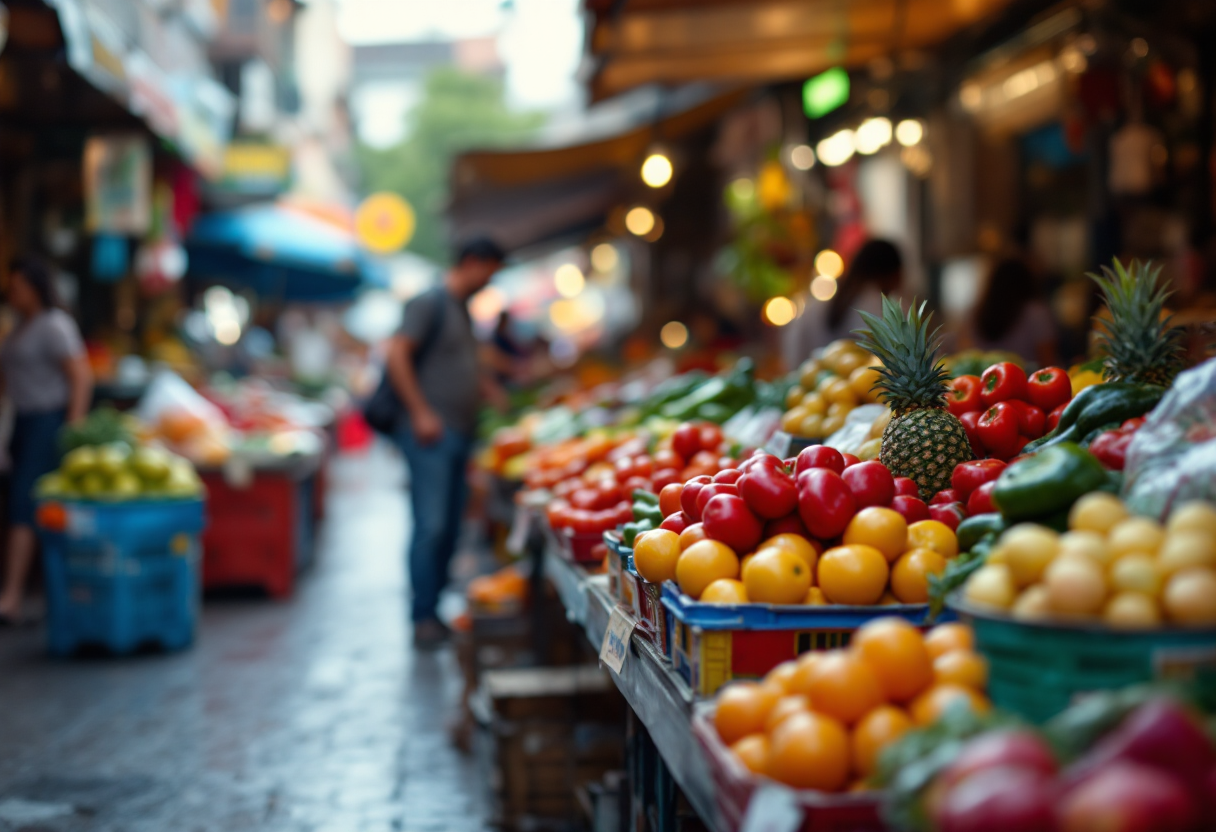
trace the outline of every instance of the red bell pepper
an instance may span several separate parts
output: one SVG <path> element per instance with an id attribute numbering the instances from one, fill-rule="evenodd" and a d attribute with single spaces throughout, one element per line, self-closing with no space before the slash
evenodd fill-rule
<path id="1" fill-rule="evenodd" d="M 980 439 L 986 449 L 993 455 L 999 457 L 1009 457 L 1015 448 L 1019 434 L 1017 413 L 1014 407 L 1008 401 L 1001 401 L 992 405 L 981 415 L 977 427 Z"/>
<path id="2" fill-rule="evenodd" d="M 1018 425 L 1018 431 L 1020 435 L 1032 440 L 1041 437 L 1045 432 L 1046 417 L 1044 411 L 1032 404 L 1018 400 L 1012 400 L 1008 403 L 1016 410 Z"/>
<path id="3" fill-rule="evenodd" d="M 950 381 L 946 399 L 949 412 L 957 416 L 967 412 L 980 411 L 984 408 L 981 396 L 981 379 L 973 375 L 961 375 Z"/>
<path id="4" fill-rule="evenodd" d="M 1012 399 L 1026 399 L 1027 387 L 1027 376 L 1022 368 L 1011 362 L 1000 362 L 987 368 L 981 376 L 981 397 L 985 407 Z"/>
<path id="5" fill-rule="evenodd" d="M 992 459 L 985 459 L 961 463 L 955 467 L 952 475 L 951 484 L 953 493 L 959 501 L 966 502 L 972 493 L 983 484 L 996 480 L 1007 466 L 1003 461 Z"/>
<path id="6" fill-rule="evenodd" d="M 1066 371 L 1058 367 L 1046 367 L 1032 374 L 1027 382 L 1027 398 L 1031 403 L 1045 412 L 1050 412 L 1060 405 L 1065 404 L 1071 399 L 1071 382 Z"/>
<path id="7" fill-rule="evenodd" d="M 980 437 L 978 430 L 978 422 L 983 412 L 967 412 L 958 417 L 966 432 L 973 452 L 976 457 L 981 458 L 987 454 Z"/>
<path id="8" fill-rule="evenodd" d="M 1111 470 L 1120 471 L 1124 470 L 1128 447 L 1133 438 L 1133 432 L 1121 429 L 1114 429 L 1100 434 L 1090 443 L 1089 450 L 1105 467 Z"/>

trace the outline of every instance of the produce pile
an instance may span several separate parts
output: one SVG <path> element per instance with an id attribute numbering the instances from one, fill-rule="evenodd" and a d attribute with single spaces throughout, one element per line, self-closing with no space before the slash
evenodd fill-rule
<path id="1" fill-rule="evenodd" d="M 857 405 L 879 401 L 874 386 L 878 378 L 875 356 L 858 347 L 854 341 L 839 340 L 816 352 L 798 370 L 798 383 L 789 390 L 785 403 L 788 409 L 781 418 L 781 429 L 794 436 L 817 439 L 829 437 L 843 426 L 848 415 Z"/>
<path id="2" fill-rule="evenodd" d="M 748 770 L 790 786 L 829 792 L 866 788 L 876 770 L 882 751 L 915 727 L 930 725 L 957 702 L 980 714 L 991 708 L 984 694 L 986 664 L 974 650 L 970 630 L 959 624 L 943 624 L 926 634 L 902 619 L 881 617 L 858 629 L 847 649 L 808 653 L 771 671 L 760 682 L 736 682 L 723 689 L 714 700 L 713 723 L 719 737 Z"/>
<path id="3" fill-rule="evenodd" d="M 58 469 L 40 478 L 36 486 L 36 494 L 41 498 L 78 499 L 112 501 L 195 498 L 203 495 L 203 485 L 190 461 L 158 447 L 147 445 L 132 446 L 123 442 L 112 442 L 100 446 L 86 445 L 78 446 L 67 453 Z"/>

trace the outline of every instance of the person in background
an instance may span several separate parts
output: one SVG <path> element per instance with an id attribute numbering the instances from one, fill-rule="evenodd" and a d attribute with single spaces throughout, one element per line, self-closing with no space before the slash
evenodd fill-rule
<path id="1" fill-rule="evenodd" d="M 75 423 L 86 418 L 92 394 L 92 377 L 79 328 L 71 317 L 58 306 L 50 268 L 32 256 L 15 259 L 10 267 L 6 295 L 7 303 L 20 320 L 0 349 L 0 388 L 11 399 L 16 416 L 10 442 L 9 523 L 6 567 L 0 601 L 0 624 L 17 624 L 22 622 L 25 587 L 35 551 L 34 512 L 34 483 L 39 477 L 54 470 L 59 463 L 58 432 L 65 423 Z"/>
<path id="2" fill-rule="evenodd" d="M 813 351 L 841 338 L 853 338 L 852 331 L 864 325 L 858 310 L 880 315 L 882 295 L 897 293 L 902 282 L 903 266 L 901 254 L 895 244 L 883 239 L 870 239 L 858 250 L 845 272 L 837 282 L 837 292 L 828 302 L 807 299 L 806 311 L 800 318 L 786 328 L 785 359 L 788 367 L 797 367 Z"/>
<path id="3" fill-rule="evenodd" d="M 413 533 L 409 554 L 414 643 L 422 649 L 434 649 L 450 635 L 438 616 L 439 595 L 448 581 L 449 566 L 457 544 L 467 496 L 466 470 L 482 398 L 500 402 L 505 396 L 478 360 L 478 345 L 466 303 L 486 285 L 503 264 L 505 253 L 489 239 L 476 239 L 459 246 L 454 264 L 439 286 L 414 298 L 405 306 L 402 327 L 389 345 L 385 369 L 408 417 L 395 436 L 410 468 Z"/>
<path id="4" fill-rule="evenodd" d="M 991 271 L 983 294 L 975 310 L 969 333 L 968 346 L 985 351 L 1005 351 L 1014 353 L 1040 367 L 1052 365 L 1058 360 L 1056 327 L 1048 305 L 1040 299 L 1038 282 L 1034 274 L 1021 258 L 1007 258 L 997 263 Z"/>

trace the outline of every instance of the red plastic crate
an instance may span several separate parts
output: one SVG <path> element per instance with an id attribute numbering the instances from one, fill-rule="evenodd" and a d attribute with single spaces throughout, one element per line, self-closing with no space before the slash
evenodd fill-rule
<path id="1" fill-rule="evenodd" d="M 712 724 L 712 706 L 707 703 L 697 707 L 692 719 L 692 731 L 706 757 L 719 813 L 730 831 L 742 829 L 749 803 L 758 787 L 767 780 L 748 771 L 722 742 Z M 798 788 L 794 795 L 804 817 L 799 832 L 883 832 L 887 829 L 879 815 L 880 798 L 878 793 L 830 793 Z"/>
<path id="2" fill-rule="evenodd" d="M 204 589 L 237 586 L 258 586 L 274 597 L 288 597 L 292 594 L 297 570 L 311 559 L 314 521 L 315 475 L 299 478 L 286 473 L 258 471 L 247 488 L 231 486 L 219 472 L 203 472 L 202 477 L 207 488 L 210 522 L 202 537 L 204 551 L 202 577 Z"/>

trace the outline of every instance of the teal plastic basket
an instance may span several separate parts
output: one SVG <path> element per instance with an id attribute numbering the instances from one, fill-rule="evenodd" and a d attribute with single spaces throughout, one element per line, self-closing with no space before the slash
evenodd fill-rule
<path id="1" fill-rule="evenodd" d="M 977 648 L 989 663 L 988 695 L 995 705 L 1039 723 L 1048 720 L 1087 694 L 1155 680 L 1168 680 L 1190 685 L 1203 706 L 1216 709 L 1216 628 L 1167 628 L 1133 631 L 1114 630 L 1107 627 L 1018 621 L 1002 615 L 994 615 L 953 598 L 949 606 L 974 630 Z"/>

